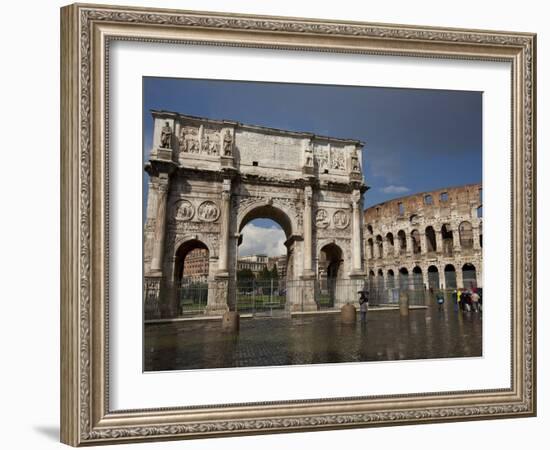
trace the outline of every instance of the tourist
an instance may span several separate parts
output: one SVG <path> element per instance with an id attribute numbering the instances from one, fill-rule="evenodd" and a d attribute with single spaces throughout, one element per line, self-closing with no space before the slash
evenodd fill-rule
<path id="1" fill-rule="evenodd" d="M 461 299 L 464 304 L 464 311 L 469 312 L 472 310 L 472 296 L 470 295 L 470 291 L 466 290 L 462 293 Z"/>
<path id="2" fill-rule="evenodd" d="M 479 312 L 479 303 L 480 297 L 478 293 L 477 292 L 473 292 L 473 294 L 471 295 L 471 299 L 474 313 L 475 312 Z"/>
<path id="3" fill-rule="evenodd" d="M 462 292 L 459 288 L 457 291 L 457 305 L 460 309 L 464 309 L 464 306 L 462 302 Z"/>
<path id="4" fill-rule="evenodd" d="M 360 293 L 360 297 L 359 301 L 360 305 L 360 313 L 361 321 L 362 323 L 366 323 L 366 319 L 368 307 L 368 291 L 364 290 L 359 292 Z"/>
<path id="5" fill-rule="evenodd" d="M 455 313 L 456 312 L 458 312 L 459 308 L 458 292 L 455 288 L 452 293 L 452 299 Z"/>
<path id="6" fill-rule="evenodd" d="M 436 293 L 436 300 L 438 305 L 438 309 L 439 311 L 443 311 L 444 297 L 442 292 L 441 291 L 438 291 L 437 295 Z"/>

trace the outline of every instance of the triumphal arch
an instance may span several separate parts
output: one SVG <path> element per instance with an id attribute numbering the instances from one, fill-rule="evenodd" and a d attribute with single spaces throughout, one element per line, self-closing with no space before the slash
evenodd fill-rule
<path id="1" fill-rule="evenodd" d="M 311 133 L 290 131 L 239 123 L 235 121 L 195 117 L 174 112 L 152 111 L 154 123 L 153 144 L 145 169 L 149 175 L 148 198 L 144 231 L 144 280 L 161 280 L 161 300 L 170 312 L 170 292 L 181 278 L 185 255 L 191 250 L 198 247 L 207 249 L 209 261 L 207 313 L 218 314 L 234 307 L 238 247 L 242 239 L 241 231 L 246 224 L 255 218 L 268 218 L 278 223 L 286 234 L 287 262 L 287 279 L 292 281 L 286 293 L 288 310 L 317 310 L 315 286 L 324 275 L 360 285 L 365 273 L 362 238 L 363 196 L 367 188 L 363 181 L 361 155 L 363 144 L 357 140 L 315 135 Z M 336 298 L 334 308 L 357 299 L 348 293 Z"/>

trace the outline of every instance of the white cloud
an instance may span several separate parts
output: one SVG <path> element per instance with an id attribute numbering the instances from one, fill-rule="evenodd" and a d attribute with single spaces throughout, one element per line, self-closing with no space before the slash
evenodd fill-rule
<path id="1" fill-rule="evenodd" d="M 286 254 L 286 248 L 284 244 L 286 237 L 284 233 L 280 228 L 274 227 L 268 228 L 260 227 L 252 223 L 250 223 L 244 227 L 242 232 L 243 236 L 242 244 L 239 247 L 239 255 L 242 256 L 257 254 L 265 254 L 269 256 L 277 256 Z"/>
<path id="2" fill-rule="evenodd" d="M 410 189 L 404 186 L 389 185 L 381 188 L 380 189 L 383 193 L 388 194 L 401 194 L 406 193 L 410 191 Z"/>

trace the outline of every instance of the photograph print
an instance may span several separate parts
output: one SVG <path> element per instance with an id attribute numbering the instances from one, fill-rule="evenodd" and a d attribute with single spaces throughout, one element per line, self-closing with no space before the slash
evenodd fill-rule
<path id="1" fill-rule="evenodd" d="M 482 92 L 471 91 L 143 77 L 143 368 L 144 372 L 447 358 L 481 357 L 483 301 L 482 216 Z"/>

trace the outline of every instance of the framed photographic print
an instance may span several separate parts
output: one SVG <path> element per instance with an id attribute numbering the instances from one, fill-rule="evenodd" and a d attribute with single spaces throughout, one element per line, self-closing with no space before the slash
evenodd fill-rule
<path id="1" fill-rule="evenodd" d="M 61 9 L 62 165 L 62 399 L 61 440 L 71 445 L 99 444 L 527 416 L 536 414 L 535 289 L 535 34 L 456 29 L 107 6 L 73 5 Z"/>

